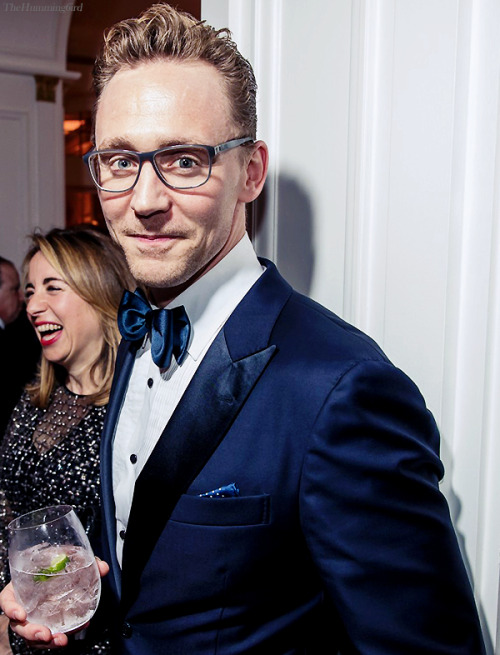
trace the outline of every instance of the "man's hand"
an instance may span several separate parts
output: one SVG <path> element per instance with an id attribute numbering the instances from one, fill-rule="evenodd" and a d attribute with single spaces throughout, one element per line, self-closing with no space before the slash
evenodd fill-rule
<path id="1" fill-rule="evenodd" d="M 68 638 L 67 634 L 61 633 L 52 634 L 49 628 L 45 626 L 31 623 L 27 621 L 26 612 L 16 600 L 12 584 L 11 582 L 0 592 L 0 608 L 10 620 L 10 627 L 15 633 L 25 639 L 28 645 L 35 648 L 43 648 L 48 649 L 65 647 L 68 643 Z M 98 558 L 95 559 L 97 563 L 101 577 L 104 577 L 109 571 L 109 565 Z M 78 631 L 86 627 L 88 624 L 78 629 Z"/>

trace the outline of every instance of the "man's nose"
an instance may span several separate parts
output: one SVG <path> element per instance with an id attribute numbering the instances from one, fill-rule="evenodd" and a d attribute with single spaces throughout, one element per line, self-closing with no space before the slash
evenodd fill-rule
<path id="1" fill-rule="evenodd" d="M 138 216 L 145 218 L 159 212 L 167 212 L 171 205 L 170 190 L 161 180 L 150 162 L 144 162 L 140 172 L 139 178 L 132 191 L 131 207 Z"/>

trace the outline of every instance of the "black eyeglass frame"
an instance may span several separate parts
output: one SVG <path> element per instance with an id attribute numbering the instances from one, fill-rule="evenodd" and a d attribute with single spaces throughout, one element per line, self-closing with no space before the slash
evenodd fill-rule
<path id="1" fill-rule="evenodd" d="M 141 152 L 119 149 L 91 150 L 82 157 L 89 170 L 92 179 L 95 185 L 101 190 L 107 193 L 125 193 L 134 188 L 138 181 L 142 168 L 143 162 L 147 161 L 151 163 L 159 179 L 168 187 L 175 190 L 187 190 L 201 187 L 209 181 L 211 174 L 213 161 L 216 156 L 221 153 L 246 144 L 254 144 L 254 140 L 250 137 L 242 137 L 244 138 L 233 139 L 217 145 L 213 146 L 197 144 L 178 144 L 147 152 Z M 206 150 L 209 157 L 209 167 L 207 177 L 202 183 L 185 187 L 175 186 L 167 182 L 162 175 L 156 163 L 155 158 L 158 154 L 181 148 L 192 148 L 202 148 Z M 139 162 L 139 168 L 134 183 L 125 189 L 115 190 L 106 189 L 99 184 L 95 177 L 89 159 L 94 155 L 109 154 L 111 153 L 122 153 L 125 155 L 132 155 L 138 158 Z"/>

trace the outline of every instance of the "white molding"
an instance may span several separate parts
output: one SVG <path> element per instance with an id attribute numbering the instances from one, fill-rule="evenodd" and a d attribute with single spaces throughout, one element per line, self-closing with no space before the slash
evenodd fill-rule
<path id="1" fill-rule="evenodd" d="M 56 77 L 67 80 L 74 80 L 79 79 L 80 73 L 66 70 L 67 39 L 73 11 L 67 9 L 63 11 L 41 11 L 22 9 L 15 11 L 10 10 L 5 6 L 2 12 L 2 20 L 0 24 L 0 58 L 0 72 L 28 75 L 43 75 Z M 74 6 L 74 0 L 51 0 L 51 5 L 68 8 Z M 33 3 L 25 3 L 35 7 Z"/>
<path id="2" fill-rule="evenodd" d="M 351 88 L 349 130 L 346 249 L 343 316 L 382 343 L 384 336 L 384 312 L 388 202 L 388 186 L 390 162 L 390 149 L 392 82 L 392 58 L 394 35 L 394 0 L 354 0 L 352 4 Z"/>
<path id="3" fill-rule="evenodd" d="M 447 442 L 452 494 L 460 499 L 460 504 L 452 509 L 459 534 L 464 538 L 464 550 L 474 573 L 475 591 L 482 614 L 490 653 L 498 631 L 498 576 L 500 545 L 500 479 L 496 470 L 500 459 L 498 436 L 500 381 L 498 377 L 500 338 L 499 202 L 498 189 L 500 182 L 500 124 L 497 117 L 500 107 L 500 47 L 497 39 L 500 26 L 500 8 L 495 0 L 481 0 L 472 4 L 462 0 L 459 7 L 452 190 L 446 322 L 445 326 L 442 430 Z"/>
<path id="4" fill-rule="evenodd" d="M 488 274 L 489 282 L 485 296 L 485 347 L 484 388 L 482 424 L 482 442 L 479 478 L 479 510 L 478 515 L 479 531 L 477 543 L 478 558 L 477 569 L 479 596 L 484 606 L 488 625 L 495 636 L 498 632 L 499 585 L 498 574 L 500 550 L 500 478 L 497 473 L 500 460 L 500 442 L 498 438 L 498 427 L 500 423 L 500 409 L 498 401 L 500 397 L 500 143 L 500 47 L 498 43 L 498 31 L 500 27 L 500 9 L 494 0 L 486 0 L 475 7 L 480 28 L 477 35 L 479 49 L 476 72 L 481 81 L 482 92 L 480 97 L 483 101 L 476 114 L 476 121 L 485 128 L 480 140 L 481 154 L 486 170 L 478 168 L 476 181 L 478 195 L 482 195 L 490 184 L 489 202 L 482 199 L 482 209 L 489 217 L 483 243 L 488 251 Z M 496 643 L 496 651 L 500 653 L 500 643 Z"/>
<path id="5" fill-rule="evenodd" d="M 64 136 L 62 127 L 64 116 L 62 97 L 62 82 L 60 79 L 56 88 L 56 99 L 54 103 L 36 102 L 36 114 L 37 144 L 36 155 L 37 203 L 39 207 L 37 221 L 32 227 L 39 227 L 44 231 L 54 227 L 63 227 L 65 223 L 65 179 L 64 156 Z"/>
<path id="6" fill-rule="evenodd" d="M 81 75 L 79 72 L 69 71 L 58 62 L 52 61 L 45 61 L 38 59 L 33 59 L 22 57 L 12 57 L 5 55 L 0 55 L 0 72 L 16 74 L 31 75 L 44 75 L 51 76 L 66 80 L 75 80 L 79 79 Z"/>
<path id="7" fill-rule="evenodd" d="M 277 257 L 277 213 L 279 162 L 279 124 L 281 113 L 280 91 L 281 63 L 282 0 L 202 0 L 201 9 L 202 18 L 217 29 L 229 27 L 240 51 L 252 63 L 258 84 L 257 106 L 258 122 L 258 137 L 267 142 L 271 155 L 270 168 L 262 199 L 256 202 L 251 217 L 254 235 L 254 244 L 258 254 L 276 261 Z M 257 222 L 260 227 L 257 231 Z"/>
<path id="8" fill-rule="evenodd" d="M 258 136 L 268 143 L 270 155 L 269 170 L 264 193 L 265 208 L 262 212 L 262 202 L 257 201 L 256 210 L 261 212 L 259 230 L 255 231 L 254 243 L 258 254 L 277 262 L 277 252 L 278 190 L 280 167 L 278 159 L 280 151 L 280 132 L 279 128 L 281 113 L 281 41 L 282 19 L 282 0 L 256 0 L 255 33 L 254 69 L 259 86 L 257 101 L 258 125 Z"/>
<path id="9" fill-rule="evenodd" d="M 15 149 L 18 164 L 16 168 L 10 168 L 3 178 L 1 192 L 4 214 L 8 216 L 9 228 L 2 237 L 2 252 L 8 245 L 9 251 L 8 256 L 19 266 L 22 261 L 27 245 L 25 237 L 37 227 L 46 230 L 54 226 L 63 226 L 65 222 L 64 183 L 64 140 L 63 129 L 62 80 L 57 81 L 55 102 L 37 102 L 34 76 L 0 72 L 0 82 L 3 92 L 0 98 L 0 119 L 17 121 L 20 127 L 16 132 L 16 140 L 13 144 L 11 133 L 3 124 L 1 142 L 4 149 Z"/>
<path id="10" fill-rule="evenodd" d="M 24 239 L 25 235 L 32 230 L 30 220 L 34 206 L 32 188 L 30 181 L 33 168 L 33 159 L 30 148 L 32 131 L 33 112 L 26 108 L 14 109 L 6 109 L 0 108 L 0 125 L 4 128 L 8 127 L 9 134 L 16 136 L 15 151 L 15 156 L 9 165 L 9 171 L 8 175 L 2 174 L 2 194 L 3 212 L 11 225 L 9 231 L 4 227 L 2 233 L 0 254 L 14 262 L 18 268 L 22 262 L 26 245 Z M 12 200 L 12 193 L 16 194 Z"/>
<path id="11" fill-rule="evenodd" d="M 484 608 L 487 622 L 492 634 L 496 636 L 496 653 L 500 655 L 500 624 L 499 620 L 500 604 L 500 582 L 499 578 L 500 556 L 500 477 L 498 473 L 498 465 L 500 461 L 500 441 L 498 437 L 498 426 L 500 426 L 500 406 L 498 400 L 500 396 L 500 117 L 497 132 L 497 153 L 495 171 L 495 185 L 493 221 L 491 244 L 491 281 L 488 306 L 488 318 L 486 342 L 485 392 L 484 399 L 482 457 L 481 458 L 479 525 L 477 577 L 478 597 Z M 497 107 L 500 113 L 500 101 Z"/>

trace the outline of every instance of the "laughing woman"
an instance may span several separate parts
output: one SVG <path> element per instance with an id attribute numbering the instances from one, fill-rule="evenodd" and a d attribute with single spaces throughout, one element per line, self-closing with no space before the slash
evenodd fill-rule
<path id="1" fill-rule="evenodd" d="M 32 236 L 32 246 L 25 259 L 23 271 L 27 312 L 42 345 L 42 357 L 38 377 L 27 389 L 13 412 L 0 452 L 0 588 L 9 581 L 7 554 L 6 527 L 11 519 L 40 507 L 56 504 L 72 504 L 98 552 L 99 520 L 99 442 L 110 389 L 119 337 L 116 325 L 116 314 L 123 290 L 134 286 L 121 252 L 109 238 L 93 230 L 66 230 L 54 229 L 44 236 L 37 234 Z M 74 640 L 63 651 L 67 653 L 107 653 L 111 651 L 106 637 L 99 627 Z M 35 653 L 21 640 L 11 633 L 11 648 L 14 653 Z"/>

